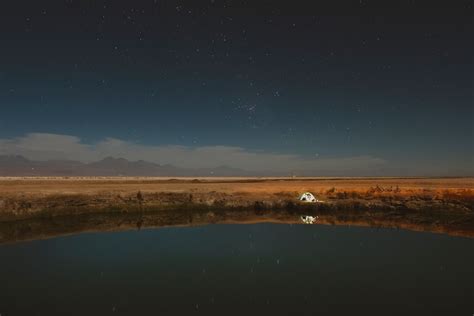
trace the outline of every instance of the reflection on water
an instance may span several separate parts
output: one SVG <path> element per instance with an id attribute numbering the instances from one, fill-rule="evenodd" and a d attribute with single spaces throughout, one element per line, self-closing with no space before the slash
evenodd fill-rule
<path id="1" fill-rule="evenodd" d="M 308 315 L 323 314 L 355 315 L 362 314 L 385 315 L 472 315 L 473 289 L 474 239 L 436 234 L 372 228 L 336 226 L 275 224 L 265 223 L 249 225 L 211 225 L 195 227 L 176 227 L 105 233 L 93 233 L 20 243 L 0 245 L 1 270 L 0 315 L 168 315 L 172 314 L 233 315 Z"/>
<path id="2" fill-rule="evenodd" d="M 474 237 L 474 223 L 471 216 L 463 217 L 457 214 L 453 220 L 451 212 L 425 212 L 379 211 L 363 212 L 355 210 L 325 211 L 315 211 L 308 210 L 309 213 L 302 213 L 298 210 L 244 210 L 240 209 L 230 210 L 215 209 L 205 210 L 169 210 L 138 212 L 116 212 L 88 213 L 64 216 L 51 216 L 41 217 L 24 220 L 0 222 L 0 244 L 50 238 L 87 232 L 121 231 L 174 226 L 195 226 L 222 223 L 235 223 L 246 224 L 267 222 L 285 224 L 310 223 L 330 225 L 348 225 L 393 228 L 442 233 L 459 236 Z M 308 221 L 309 217 L 314 220 Z"/>

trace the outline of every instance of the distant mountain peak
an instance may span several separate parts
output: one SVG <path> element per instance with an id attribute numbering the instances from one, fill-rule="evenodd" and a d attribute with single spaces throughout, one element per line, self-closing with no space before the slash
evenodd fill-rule
<path id="1" fill-rule="evenodd" d="M 108 156 L 104 158 L 103 159 L 98 161 L 99 162 L 130 162 L 130 161 L 124 158 L 117 158 L 110 156 Z"/>
<path id="2" fill-rule="evenodd" d="M 0 161 L 4 161 L 8 160 L 13 161 L 13 160 L 25 162 L 29 162 L 30 160 L 21 155 L 0 155 Z"/>
<path id="3" fill-rule="evenodd" d="M 240 169 L 223 165 L 215 168 L 182 168 L 169 164 L 162 165 L 144 160 L 130 161 L 124 158 L 118 158 L 110 156 L 104 158 L 98 161 L 86 163 L 70 160 L 33 161 L 19 155 L 0 155 L 0 176 L 162 176 L 169 177 L 192 176 L 249 176 L 250 173 Z"/>

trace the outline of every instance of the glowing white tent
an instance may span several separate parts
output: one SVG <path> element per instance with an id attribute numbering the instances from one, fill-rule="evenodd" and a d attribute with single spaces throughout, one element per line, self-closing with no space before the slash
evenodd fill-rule
<path id="1" fill-rule="evenodd" d="M 313 194 L 309 192 L 306 192 L 302 194 L 300 198 L 300 201 L 307 202 L 313 202 L 313 203 L 318 201 L 314 196 Z"/>

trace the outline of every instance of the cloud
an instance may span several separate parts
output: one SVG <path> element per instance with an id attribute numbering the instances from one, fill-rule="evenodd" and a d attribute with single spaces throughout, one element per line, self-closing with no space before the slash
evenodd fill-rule
<path id="1" fill-rule="evenodd" d="M 131 160 L 144 160 L 162 164 L 171 164 L 179 167 L 194 168 L 210 168 L 224 165 L 251 171 L 278 173 L 300 172 L 315 174 L 320 173 L 325 174 L 346 175 L 370 173 L 386 164 L 384 160 L 376 157 L 368 156 L 321 158 L 310 158 L 300 155 L 248 150 L 240 147 L 226 146 L 208 146 L 194 147 L 175 145 L 165 145 L 157 146 L 141 144 L 114 138 L 106 138 L 91 144 L 83 143 L 79 137 L 66 135 L 41 133 L 31 133 L 24 136 L 7 139 L 0 139 L 0 155 L 21 155 L 33 160 L 75 160 L 85 162 L 97 161 L 109 156 L 125 158 Z"/>

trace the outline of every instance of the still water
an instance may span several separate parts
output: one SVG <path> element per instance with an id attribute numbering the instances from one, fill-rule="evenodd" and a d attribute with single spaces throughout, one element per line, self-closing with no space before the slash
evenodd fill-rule
<path id="1" fill-rule="evenodd" d="M 435 234 L 386 229 L 334 226 L 266 224 L 247 225 L 210 225 L 198 227 L 165 228 L 122 232 L 92 233 L 4 245 L 0 245 L 0 312 L 2 316 L 19 315 L 282 315 L 472 315 L 474 311 L 474 239 Z"/>

